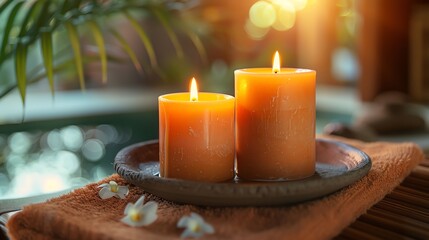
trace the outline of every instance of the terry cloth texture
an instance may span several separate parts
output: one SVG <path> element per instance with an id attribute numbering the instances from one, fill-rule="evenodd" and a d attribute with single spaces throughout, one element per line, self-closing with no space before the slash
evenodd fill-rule
<path id="1" fill-rule="evenodd" d="M 112 198 L 103 200 L 98 197 L 99 185 L 113 180 L 122 185 L 129 185 L 126 181 L 116 174 L 96 183 L 91 184 L 60 197 L 52 199 L 47 202 L 28 206 L 11 218 L 7 225 L 10 237 L 14 239 L 134 239 L 178 239 L 183 229 L 176 228 L 177 221 L 183 216 L 195 212 L 199 214 L 216 229 L 213 235 L 205 235 L 204 239 L 327 239 L 334 237 L 397 186 L 424 157 L 423 153 L 418 146 L 412 143 L 389 143 L 383 142 L 365 143 L 358 141 L 335 137 L 328 137 L 353 146 L 367 153 L 372 158 L 372 167 L 367 175 L 355 183 L 335 193 L 319 199 L 291 206 L 277 207 L 204 207 L 176 204 L 156 197 L 135 186 L 130 185 L 130 192 L 125 199 Z M 159 202 L 158 219 L 151 225 L 146 227 L 132 228 L 119 221 L 123 216 L 124 208 L 128 202 L 135 202 L 143 193 L 146 197 L 145 202 L 150 200 Z"/>

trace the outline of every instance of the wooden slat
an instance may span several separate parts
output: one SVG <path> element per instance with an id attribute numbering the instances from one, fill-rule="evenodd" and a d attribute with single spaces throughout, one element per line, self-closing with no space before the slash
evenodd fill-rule
<path id="1" fill-rule="evenodd" d="M 428 168 L 429 168 L 429 159 L 425 159 L 421 164 L 420 162 L 420 166 L 422 166 Z"/>
<path id="2" fill-rule="evenodd" d="M 355 223 L 350 226 L 351 227 L 360 231 L 365 232 L 374 236 L 378 237 L 382 239 L 412 239 L 412 238 L 404 236 L 395 232 L 387 230 L 387 229 L 369 224 L 362 221 L 356 221 Z"/>
<path id="3" fill-rule="evenodd" d="M 417 208 L 423 208 L 427 210 L 429 209 L 429 198 L 425 198 L 417 195 L 418 196 L 414 195 L 404 192 L 399 191 L 395 191 L 390 194 L 391 195 L 386 196 L 386 199 L 395 199 L 400 202 L 401 202 L 406 205 L 409 204 L 416 207 Z"/>
<path id="4" fill-rule="evenodd" d="M 412 176 L 408 176 L 401 185 L 407 187 L 420 191 L 425 192 L 429 192 L 429 181 L 425 181 L 424 179 L 417 178 Z"/>
<path id="5" fill-rule="evenodd" d="M 429 181 L 429 167 L 425 167 L 421 165 L 419 165 L 411 172 L 411 176 Z"/>
<path id="6" fill-rule="evenodd" d="M 421 209 L 416 208 L 411 205 L 404 205 L 403 203 L 386 199 L 386 200 L 381 202 L 375 206 L 373 207 L 377 208 L 382 209 L 389 212 L 404 216 L 420 221 L 424 223 L 429 224 L 429 212 L 425 209 Z"/>
<path id="7" fill-rule="evenodd" d="M 392 231 L 405 236 L 419 239 L 423 239 L 429 235 L 428 226 L 423 226 L 420 224 L 416 224 L 416 222 L 407 218 L 404 216 L 399 217 L 399 218 L 392 214 L 388 214 L 372 208 L 368 212 L 368 214 L 363 215 L 360 219 L 365 222 L 366 222 L 375 226 L 382 227 L 385 229 Z"/>
<path id="8" fill-rule="evenodd" d="M 429 239 L 429 159 L 426 159 L 417 167 L 410 174 L 395 190 L 374 206 L 341 233 L 336 239 L 425 239 Z"/>
<path id="9" fill-rule="evenodd" d="M 429 199 L 429 192 L 425 192 L 421 191 L 411 188 L 401 185 L 397 187 L 393 192 L 402 192 L 407 193 L 407 195 L 417 196 L 418 197 L 426 199 Z"/>
<path id="10" fill-rule="evenodd" d="M 356 239 L 375 240 L 379 240 L 383 239 L 379 237 L 367 232 L 368 231 L 362 231 L 358 229 L 354 229 L 353 227 L 348 227 L 350 228 L 345 229 L 342 234 L 341 237 L 337 238 L 338 240 L 342 239 L 341 240 L 351 239 L 350 240 Z"/>

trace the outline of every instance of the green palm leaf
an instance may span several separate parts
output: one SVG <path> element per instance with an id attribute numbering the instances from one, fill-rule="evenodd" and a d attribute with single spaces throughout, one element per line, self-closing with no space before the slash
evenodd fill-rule
<path id="1" fill-rule="evenodd" d="M 141 65 L 137 58 L 136 54 L 135 53 L 127 42 L 118 32 L 113 29 L 110 29 L 110 31 L 113 35 L 118 41 L 122 48 L 127 54 L 132 62 L 137 71 L 141 74 L 143 74 L 143 70 Z"/>
<path id="2" fill-rule="evenodd" d="M 25 79 L 27 80 L 27 84 L 30 84 L 35 83 L 45 78 L 45 73 L 36 74 L 40 71 L 38 69 L 43 69 L 43 65 L 42 67 L 37 66 L 33 71 L 29 71 L 31 72 L 26 76 L 30 76 L 32 77 Z M 53 71 L 54 73 L 58 73 L 68 69 L 75 61 L 74 57 L 69 59 L 65 60 L 58 64 L 53 67 Z M 0 98 L 4 97 L 18 87 L 18 83 L 13 85 L 7 88 L 1 93 L 0 94 Z M 88 59 L 88 61 L 94 60 L 96 59 Z M 113 60 L 117 61 L 117 58 Z"/>
<path id="3" fill-rule="evenodd" d="M 23 105 L 25 105 L 26 90 L 27 78 L 26 70 L 27 50 L 27 45 L 19 42 L 16 48 L 15 63 L 15 71 L 17 83 Z"/>
<path id="4" fill-rule="evenodd" d="M 54 87 L 53 66 L 53 51 L 52 36 L 51 32 L 44 32 L 42 33 L 41 34 L 41 40 L 40 42 L 43 61 L 46 73 L 46 75 L 48 79 L 50 88 L 53 97 L 54 95 Z"/>
<path id="5" fill-rule="evenodd" d="M 99 26 L 95 21 L 89 21 L 88 23 L 92 33 L 93 33 L 94 38 L 98 48 L 100 57 L 102 72 L 102 82 L 105 83 L 107 82 L 107 58 L 104 40 L 103 35 Z"/>
<path id="6" fill-rule="evenodd" d="M 158 62 L 154 47 L 147 31 L 140 24 L 130 11 L 139 11 L 148 17 L 158 20 L 166 32 L 179 58 L 184 58 L 184 51 L 178 37 L 178 30 L 186 33 L 203 59 L 206 60 L 206 52 L 200 38 L 189 29 L 181 29 L 179 24 L 175 23 L 177 15 L 169 15 L 175 0 L 152 1 L 144 0 L 117 0 L 113 1 L 93 0 L 0 0 L 0 14 L 8 15 L 5 21 L 0 23 L 3 30 L 0 45 L 0 67 L 3 62 L 9 59 L 13 59 L 15 64 L 16 84 L 0 94 L 0 98 L 17 87 L 21 95 L 21 101 L 25 103 L 27 85 L 35 82 L 34 78 L 37 77 L 37 81 L 47 78 L 52 95 L 54 97 L 54 74 L 69 69 L 55 64 L 54 57 L 64 55 L 58 53 L 62 50 L 54 49 L 54 34 L 61 33 L 61 29 L 65 29 L 68 37 L 66 52 L 71 45 L 73 56 L 68 63 L 70 68 L 75 68 L 81 89 L 85 89 L 84 63 L 100 60 L 103 84 L 107 81 L 107 63 L 116 57 L 108 55 L 101 23 L 109 17 L 118 14 L 125 16 L 141 41 L 147 55 L 152 70 L 161 76 L 165 73 L 158 67 Z M 94 38 L 94 42 L 98 48 L 99 56 L 89 56 L 84 55 L 77 26 L 85 26 L 86 22 Z M 142 74 L 146 61 L 140 62 L 135 52 L 130 45 L 128 41 L 115 30 L 110 30 L 111 35 L 115 37 L 123 50 L 129 57 L 138 72 Z M 27 63 L 28 55 L 38 40 L 42 60 L 35 70 L 27 73 L 26 69 L 30 62 Z"/>
<path id="7" fill-rule="evenodd" d="M 71 23 L 66 21 L 65 26 L 67 30 L 71 46 L 72 46 L 73 51 L 75 59 L 76 70 L 77 70 L 80 86 L 82 90 L 85 89 L 85 83 L 83 70 L 83 66 L 81 48 L 79 38 L 76 27 Z"/>
<path id="8" fill-rule="evenodd" d="M 41 4 L 44 4 L 44 0 L 41 0 L 33 2 L 30 8 L 27 12 L 21 24 L 20 30 L 19 37 L 23 37 L 25 35 L 27 28 L 27 26 L 31 20 L 38 10 L 40 10 Z"/>
<path id="9" fill-rule="evenodd" d="M 125 14 L 132 26 L 136 31 L 144 46 L 148 54 L 149 59 L 152 66 L 156 68 L 158 67 L 156 56 L 151 42 L 145 31 L 133 17 L 127 12 Z"/>
<path id="10" fill-rule="evenodd" d="M 0 50 L 0 63 L 3 62 L 6 56 L 6 48 L 9 42 L 10 33 L 14 22 L 18 12 L 22 6 L 24 2 L 22 0 L 15 5 L 9 15 L 8 20 L 6 24 L 5 29 L 3 33 L 3 37 L 2 44 Z"/>
<path id="11" fill-rule="evenodd" d="M 176 34 L 174 32 L 165 15 L 158 11 L 155 11 L 155 15 L 159 20 L 165 29 L 167 33 L 167 34 L 171 41 L 176 51 L 176 53 L 179 58 L 183 58 L 184 56 L 183 50 L 181 45 L 178 39 Z"/>
<path id="12" fill-rule="evenodd" d="M 9 4 L 13 2 L 13 0 L 8 0 L 4 2 L 3 2 L 0 7 L 0 15 L 9 5 Z"/>
<path id="13" fill-rule="evenodd" d="M 185 32 L 194 45 L 203 62 L 204 62 L 205 65 L 207 61 L 207 53 L 203 43 L 202 42 L 199 36 L 193 32 L 190 31 L 186 29 Z"/>

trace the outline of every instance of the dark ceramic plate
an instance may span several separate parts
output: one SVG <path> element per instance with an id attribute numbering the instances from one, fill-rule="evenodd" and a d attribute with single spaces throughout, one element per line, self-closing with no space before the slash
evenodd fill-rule
<path id="1" fill-rule="evenodd" d="M 157 140 L 140 143 L 125 148 L 116 155 L 114 164 L 116 172 L 130 183 L 140 187 L 146 191 L 160 197 L 174 202 L 207 206 L 268 206 L 294 204 L 318 198 L 332 193 L 355 182 L 367 174 L 371 166 L 371 161 L 368 155 L 357 149 L 343 143 L 330 140 L 316 139 L 316 172 L 313 176 L 301 180 L 270 182 L 253 182 L 234 179 L 228 182 L 216 183 L 209 183 L 159 177 L 159 146 Z"/>

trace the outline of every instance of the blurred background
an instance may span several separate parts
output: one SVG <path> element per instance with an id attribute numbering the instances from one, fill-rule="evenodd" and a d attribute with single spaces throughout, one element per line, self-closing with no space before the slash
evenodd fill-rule
<path id="1" fill-rule="evenodd" d="M 332 134 L 368 141 L 413 141 L 429 151 L 429 134 L 427 130 L 429 115 L 429 0 L 396 1 L 332 0 L 327 1 L 307 0 L 220 0 L 160 1 L 136 0 L 132 1 L 75 1 L 73 5 L 62 4 L 47 6 L 52 18 L 46 20 L 51 33 L 54 71 L 53 82 L 48 81 L 43 65 L 46 58 L 40 46 L 43 27 L 32 30 L 31 20 L 28 25 L 21 25 L 35 1 L 28 1 L 16 10 L 16 18 L 10 23 L 17 1 L 0 1 L 0 40 L 8 39 L 3 56 L 0 67 L 0 198 L 25 196 L 54 191 L 99 180 L 113 173 L 113 160 L 119 149 L 134 143 L 158 138 L 157 97 L 161 94 L 188 90 L 189 78 L 196 77 L 200 90 L 234 94 L 234 69 L 253 67 L 270 67 L 275 50 L 280 52 L 283 67 L 309 68 L 317 71 L 317 133 Z M 30 39 L 26 51 L 25 70 L 27 78 L 25 88 L 18 84 L 20 77 L 17 68 L 19 44 L 25 41 L 24 35 Z M 77 31 L 78 46 L 83 60 L 79 63 L 67 23 L 72 23 Z M 81 77 L 76 66 L 81 63 L 84 69 Z M 106 52 L 107 64 L 103 65 L 102 49 Z M 97 23 L 97 28 L 88 27 L 93 20 Z M 27 30 L 27 35 L 20 34 L 22 27 Z"/>

